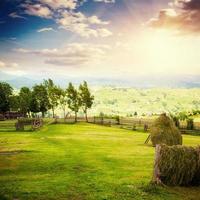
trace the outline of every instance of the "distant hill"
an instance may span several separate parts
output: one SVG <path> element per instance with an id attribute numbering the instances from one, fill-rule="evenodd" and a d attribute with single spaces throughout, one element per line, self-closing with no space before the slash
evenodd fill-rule
<path id="1" fill-rule="evenodd" d="M 182 88 L 195 88 L 200 87 L 200 76 L 198 75 L 174 75 L 158 76 L 160 75 L 152 76 L 154 75 L 144 76 L 135 75 L 128 77 L 122 77 L 118 78 L 110 77 L 101 78 L 93 77 L 72 77 L 63 75 L 55 78 L 52 78 L 56 83 L 63 87 L 67 87 L 65 86 L 70 82 L 74 82 L 72 83 L 78 84 L 84 80 L 88 81 L 90 85 L 101 86 L 109 86 L 107 85 L 114 86 L 128 87 L 143 88 L 155 88 L 159 87 Z M 18 88 L 22 87 L 23 86 L 27 86 L 31 87 L 35 84 L 41 82 L 45 79 L 50 78 L 48 77 L 42 77 L 42 78 L 35 76 L 19 76 L 11 75 L 1 72 L 0 73 L 0 80 L 6 81 L 10 83 L 13 87 Z"/>
<path id="2" fill-rule="evenodd" d="M 118 79 L 105 79 L 86 78 L 90 86 L 95 97 L 94 105 L 89 114 L 93 115 L 102 112 L 106 114 L 121 115 L 132 115 L 136 112 L 140 115 L 144 114 L 148 114 L 166 112 L 176 112 L 196 110 L 200 110 L 200 77 L 196 76 L 189 76 L 187 77 L 177 78 L 170 81 L 169 79 L 160 77 L 150 80 L 150 78 L 143 79 L 136 78 L 133 80 L 128 79 L 125 81 Z M 43 81 L 43 80 L 36 77 L 18 77 L 11 75 L 4 74 L 0 73 L 0 77 L 1 81 L 5 81 L 11 84 L 14 88 L 18 89 L 24 86 L 32 87 L 34 85 Z M 67 77 L 63 77 L 54 81 L 62 87 L 66 87 L 70 80 L 71 81 L 76 84 L 78 84 L 84 80 L 80 78 L 75 79 Z M 61 112 L 58 108 L 57 113 L 61 115 Z"/>
<path id="3" fill-rule="evenodd" d="M 144 114 L 148 114 L 150 115 L 154 113 L 171 112 L 175 113 L 176 112 L 189 111 L 196 110 L 200 110 L 200 88 L 192 88 L 188 89 L 184 88 L 159 88 L 143 89 L 139 89 L 120 87 L 122 88 L 116 87 L 101 87 L 97 89 L 93 88 L 93 93 L 95 97 L 95 102 L 93 107 L 90 113 L 93 114 L 93 113 L 98 114 L 103 111 L 105 114 L 122 115 L 126 116 L 127 115 L 133 115 L 136 111 L 140 115 Z"/>

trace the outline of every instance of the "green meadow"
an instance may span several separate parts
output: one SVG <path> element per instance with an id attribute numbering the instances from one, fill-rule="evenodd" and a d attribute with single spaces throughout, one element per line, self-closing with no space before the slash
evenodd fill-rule
<path id="1" fill-rule="evenodd" d="M 188 200 L 196 200 L 200 199 L 200 187 L 178 187 L 156 186 L 150 183 L 153 171 L 154 155 L 155 149 L 150 145 L 144 145 L 144 142 L 148 135 L 147 133 L 126 130 L 118 128 L 108 127 L 83 123 L 68 125 L 46 125 L 40 131 L 32 132 L 24 132 L 0 131 L 0 199 L 3 200 L 103 200 L 127 200 L 131 199 L 138 200 L 148 199 L 157 200 L 173 199 Z M 185 145 L 195 146 L 200 144 L 200 137 L 194 136 L 184 135 L 183 140 Z"/>

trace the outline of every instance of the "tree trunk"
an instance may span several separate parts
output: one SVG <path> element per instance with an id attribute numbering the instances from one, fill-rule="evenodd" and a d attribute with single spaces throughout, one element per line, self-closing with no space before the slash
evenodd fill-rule
<path id="1" fill-rule="evenodd" d="M 87 109 L 85 111 L 85 118 L 86 122 L 88 122 Z"/>
<path id="2" fill-rule="evenodd" d="M 77 122 L 77 112 L 75 112 L 75 122 Z"/>
<path id="3" fill-rule="evenodd" d="M 66 115 L 65 108 L 63 108 L 64 118 L 64 122 L 66 122 Z"/>
<path id="4" fill-rule="evenodd" d="M 52 107 L 53 119 L 55 117 L 54 114 L 54 107 Z"/>
<path id="5" fill-rule="evenodd" d="M 45 112 L 42 112 L 42 118 L 44 118 L 45 114 Z"/>

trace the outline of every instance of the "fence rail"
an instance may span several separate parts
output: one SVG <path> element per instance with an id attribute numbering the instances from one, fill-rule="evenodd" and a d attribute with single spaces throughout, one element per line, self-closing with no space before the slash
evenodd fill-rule
<path id="1" fill-rule="evenodd" d="M 26 118 L 20 118 L 17 120 L 10 120 L 0 121 L 0 131 L 29 131 L 36 130 L 41 127 L 43 126 L 43 120 L 38 118 L 32 118 L 34 119 Z"/>
<path id="2" fill-rule="evenodd" d="M 102 117 L 90 117 L 92 116 L 88 117 L 88 122 L 91 123 L 108 126 L 117 126 L 121 128 L 136 130 L 141 130 L 148 131 L 151 127 L 155 119 L 156 118 L 137 118 L 119 117 L 114 118 Z M 180 121 L 180 124 L 179 129 L 183 132 L 185 133 L 191 131 L 195 131 L 199 133 L 200 133 L 200 122 L 193 122 L 193 129 L 188 129 L 187 122 L 188 121 Z M 75 123 L 75 118 L 72 116 L 71 116 L 65 119 L 56 119 L 57 121 L 57 123 Z M 84 122 L 86 121 L 84 117 L 78 117 L 77 120 L 79 122 Z"/>
<path id="3" fill-rule="evenodd" d="M 115 118 L 101 117 L 100 117 L 88 117 L 88 122 L 91 123 L 107 126 L 116 126 L 122 128 L 134 130 L 139 130 L 148 131 L 151 127 L 155 119 L 139 118 L 116 117 Z M 25 130 L 29 129 L 33 130 L 36 129 L 44 124 L 48 122 L 60 124 L 61 123 L 66 123 L 70 124 L 75 123 L 75 119 L 73 115 L 69 117 L 64 119 L 62 118 L 49 119 L 47 120 L 45 119 L 35 124 L 33 122 L 35 121 L 32 119 L 28 119 L 23 122 L 23 126 L 25 127 Z M 193 122 L 193 128 L 188 130 L 187 121 L 180 121 L 179 129 L 184 133 L 190 133 L 191 131 L 200 133 L 200 122 Z M 18 121 L 19 122 L 21 120 L 7 120 L 5 121 L 0 121 L 0 131 L 3 130 L 15 130 L 16 128 L 16 122 Z M 84 122 L 87 120 L 83 117 L 78 117 L 77 120 L 79 122 Z"/>

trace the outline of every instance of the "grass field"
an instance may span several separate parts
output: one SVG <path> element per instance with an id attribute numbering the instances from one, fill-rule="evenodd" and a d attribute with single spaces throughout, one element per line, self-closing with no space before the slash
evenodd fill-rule
<path id="1" fill-rule="evenodd" d="M 147 133 L 129 131 L 117 128 L 113 128 L 83 123 L 70 125 L 49 125 L 42 128 L 42 130 L 35 132 L 0 132 L 0 200 L 12 199 L 23 200 L 107 200 L 127 200 L 131 199 L 138 200 L 148 199 L 157 200 L 165 199 L 196 200 L 200 199 L 200 187 L 183 188 L 177 187 L 162 187 L 154 186 L 149 184 L 152 176 L 154 157 L 154 148 L 143 144 L 147 136 Z M 200 137 L 186 135 L 184 138 L 184 144 L 189 145 L 195 145 L 200 144 Z"/>

